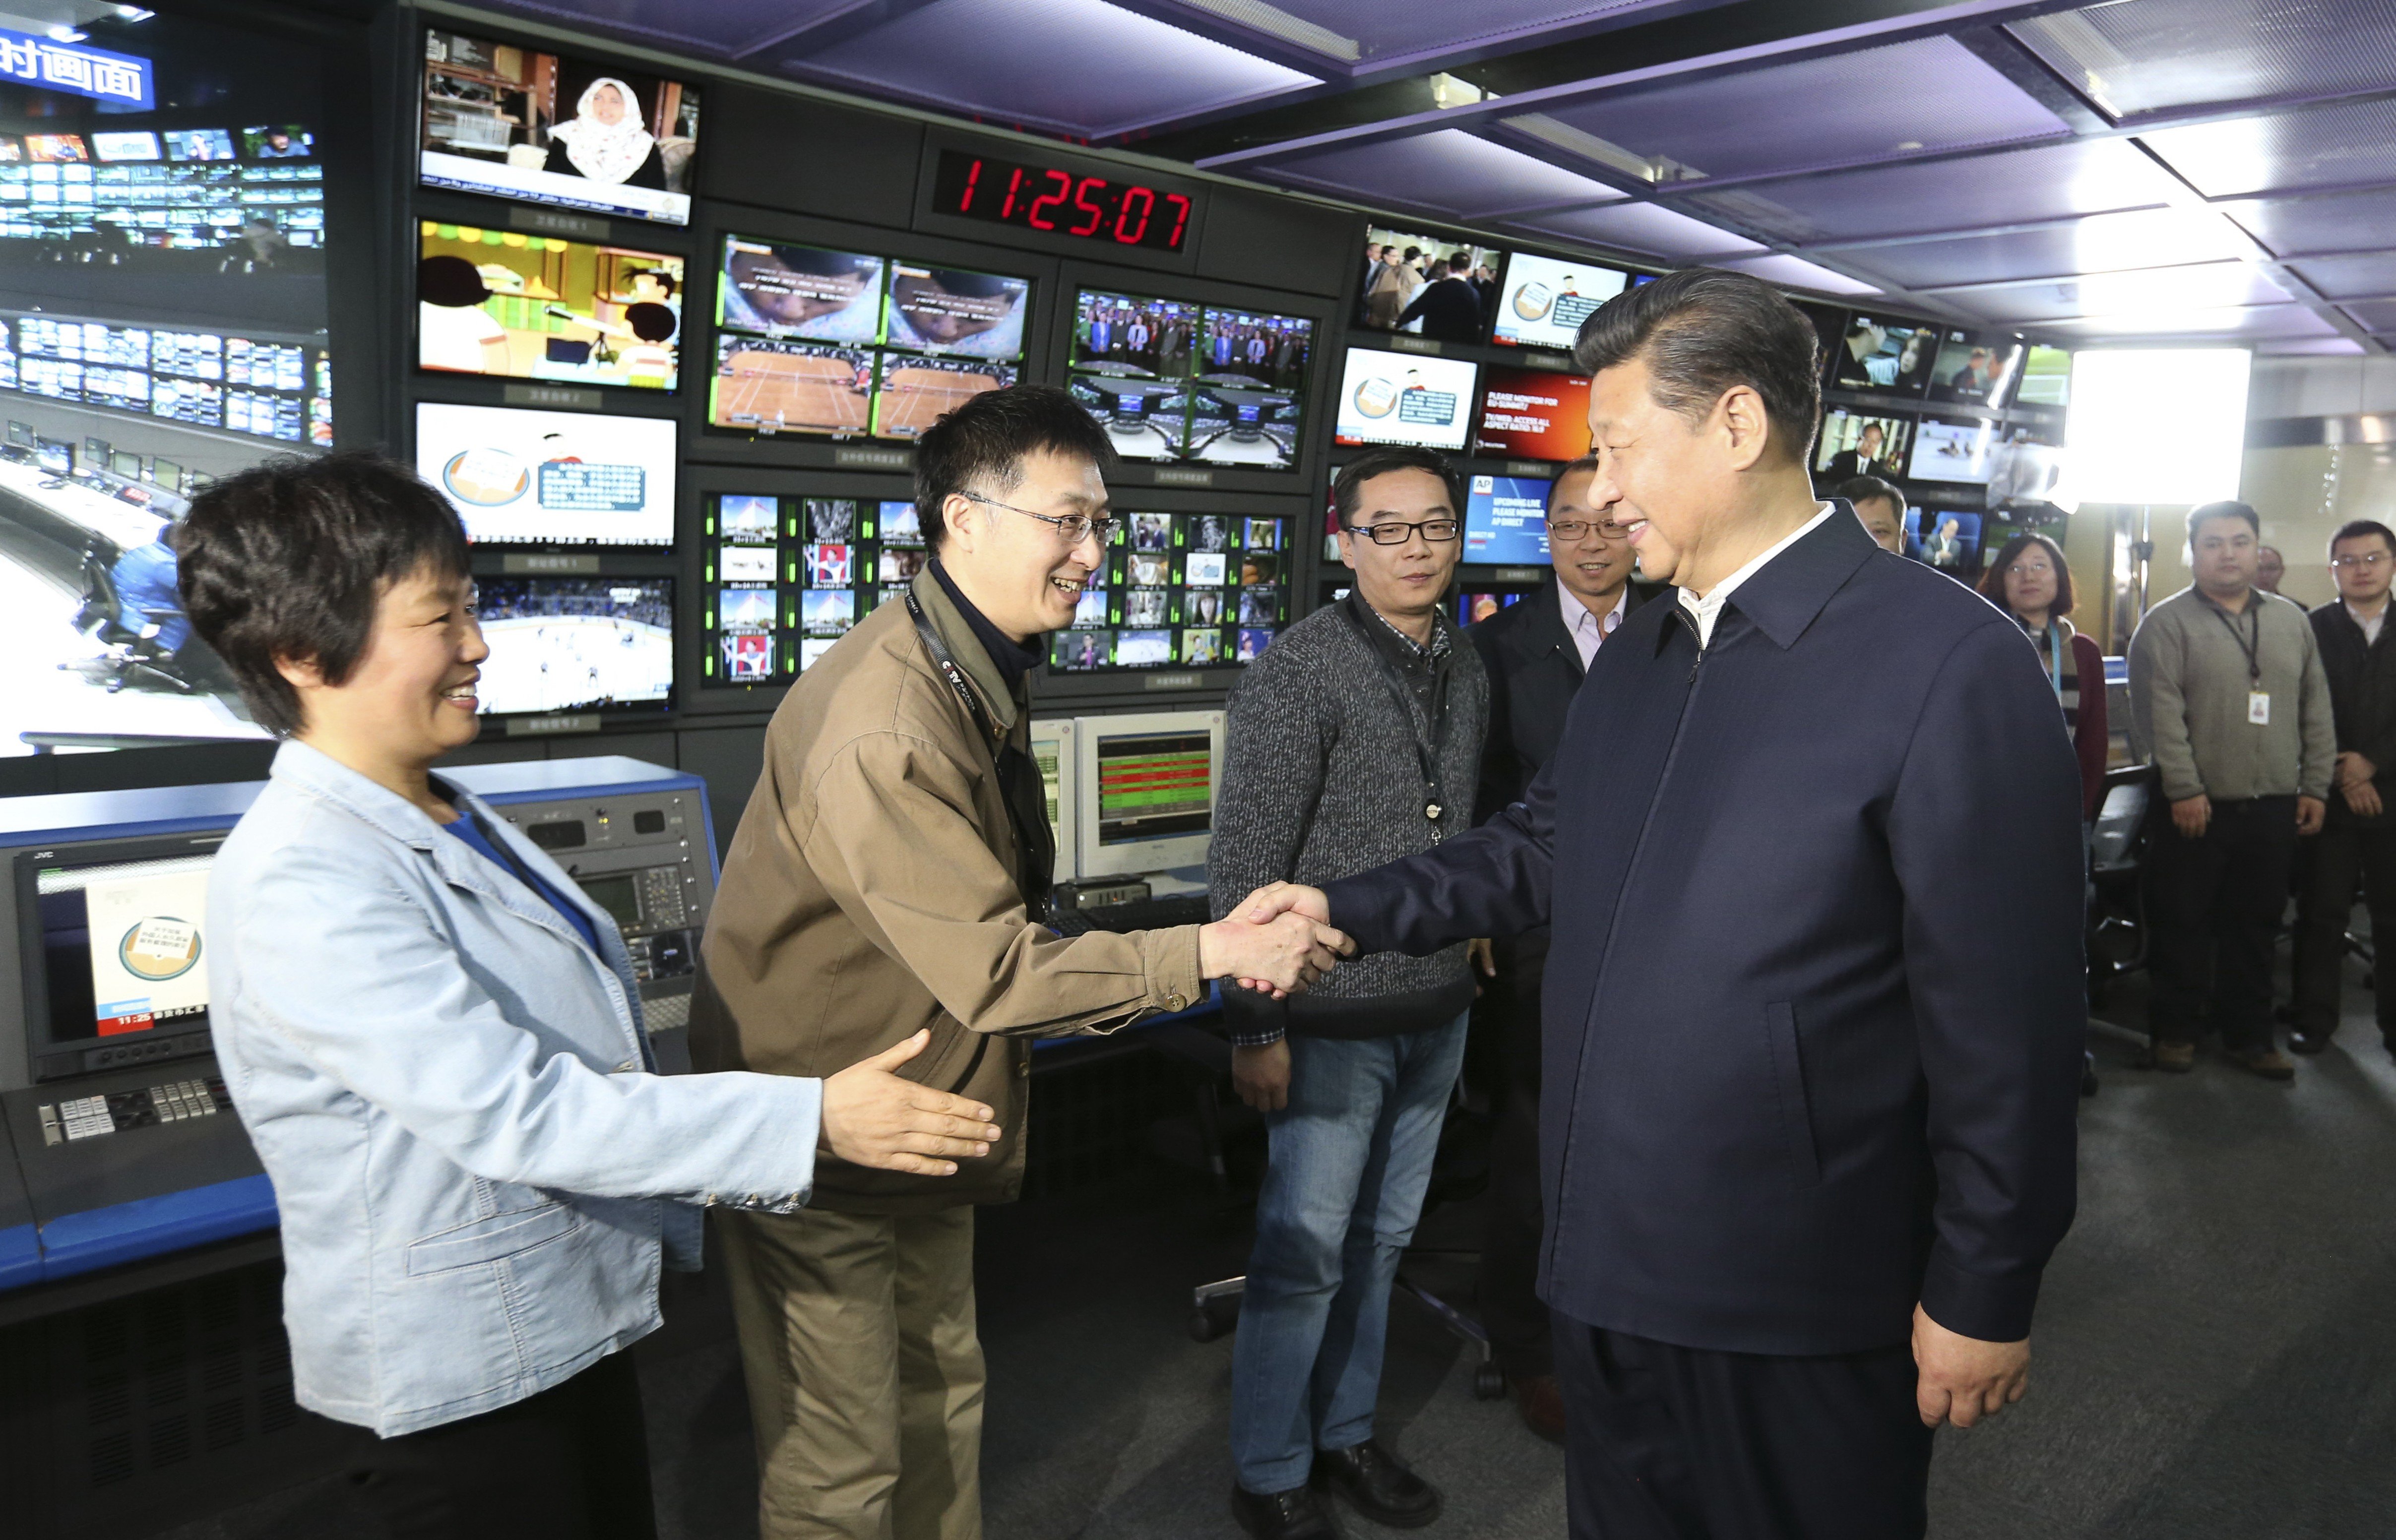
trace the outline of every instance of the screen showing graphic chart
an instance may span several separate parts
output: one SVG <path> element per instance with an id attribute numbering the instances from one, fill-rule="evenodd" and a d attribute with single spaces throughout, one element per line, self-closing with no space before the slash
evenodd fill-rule
<path id="1" fill-rule="evenodd" d="M 1335 443 L 1348 446 L 1373 445 L 1415 445 L 1459 453 L 1465 448 L 1479 365 L 1458 360 L 1398 353 L 1365 348 L 1350 348 L 1346 356 L 1335 422 Z"/>
<path id="2" fill-rule="evenodd" d="M 1920 396 L 1928 380 L 1940 345 L 1939 329 L 1920 323 L 1857 314 L 1851 316 L 1844 336 L 1831 352 L 1830 384 L 1846 389 L 1905 396 Z"/>
<path id="3" fill-rule="evenodd" d="M 1545 479 L 1475 474 L 1469 479 L 1462 562 L 1478 564 L 1546 565 L 1551 560 L 1546 524 L 1546 501 L 1553 484 Z"/>
<path id="4" fill-rule="evenodd" d="M 712 493 L 703 518 L 709 548 L 707 606 L 702 616 L 702 688 L 748 687 L 788 684 L 880 604 L 900 599 L 928 557 L 912 500 Z"/>
<path id="5" fill-rule="evenodd" d="M 1068 386 L 1125 458 L 1185 461 L 1286 471 L 1296 463 L 1314 324 L 1309 319 L 1247 309 L 1085 289 L 1077 293 Z"/>
<path id="6" fill-rule="evenodd" d="M 490 655 L 481 665 L 478 709 L 486 714 L 568 711 L 669 702 L 672 696 L 673 588 L 671 578 L 489 578 L 477 581 L 477 611 Z"/>
<path id="7" fill-rule="evenodd" d="M 1629 275 L 1591 262 L 1565 260 L 1517 251 L 1510 255 L 1493 319 L 1492 340 L 1502 345 L 1534 346 L 1571 351 L 1582 323 L 1608 299 L 1624 290 Z"/>
<path id="8" fill-rule="evenodd" d="M 1049 634 L 1049 667 L 1063 673 L 1112 669 L 1222 666 L 1251 661 L 1288 618 L 1288 556 L 1283 520 L 1235 515 L 1127 512 L 1069 629 Z"/>
<path id="9" fill-rule="evenodd" d="M 1928 389 L 1928 400 L 1977 405 L 2000 405 L 2010 392 L 2026 351 L 2020 339 L 2005 334 L 1950 328 L 1942 331 Z"/>
<path id="10" fill-rule="evenodd" d="M 1098 840 L 1101 845 L 1135 843 L 1206 832 L 1210 829 L 1213 785 L 1213 736 L 1202 726 L 1190 731 L 1099 736 L 1097 742 Z"/>
<path id="11" fill-rule="evenodd" d="M 666 546 L 672 544 L 677 445 L 674 420 L 420 402 L 417 420 L 417 469 L 456 507 L 473 541 L 499 545 Z"/>
<path id="12" fill-rule="evenodd" d="M 424 184 L 683 226 L 689 221 L 691 165 L 699 143 L 699 93 L 683 82 L 497 43 L 475 36 L 435 29 L 426 32 L 421 109 L 420 175 Z"/>
<path id="13" fill-rule="evenodd" d="M 1566 462 L 1587 455 L 1591 445 L 1588 419 L 1589 376 L 1494 365 L 1487 371 L 1481 412 L 1473 441 L 1475 452 L 1502 458 Z"/>
<path id="14" fill-rule="evenodd" d="M 678 256 L 427 220 L 419 226 L 418 364 L 424 370 L 671 392 L 677 384 L 685 262 Z"/>
<path id="15" fill-rule="evenodd" d="M 1030 279 L 731 234 L 725 241 L 716 285 L 717 338 L 708 418 L 712 427 L 752 433 L 912 439 L 970 395 L 1016 382 L 1032 295 Z"/>

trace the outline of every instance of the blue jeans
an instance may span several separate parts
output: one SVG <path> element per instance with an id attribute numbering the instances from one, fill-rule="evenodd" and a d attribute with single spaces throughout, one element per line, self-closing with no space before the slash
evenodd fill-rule
<path id="1" fill-rule="evenodd" d="M 1231 1440 L 1237 1480 L 1245 1490 L 1264 1494 L 1305 1484 L 1315 1449 L 1346 1449 L 1372 1437 L 1391 1287 L 1418 1221 L 1449 1096 L 1459 1071 L 1468 1016 L 1444 1026 L 1404 1035 L 1353 1041 L 1293 1036 L 1287 1106 L 1266 1118 L 1271 1149 L 1234 1347 Z"/>

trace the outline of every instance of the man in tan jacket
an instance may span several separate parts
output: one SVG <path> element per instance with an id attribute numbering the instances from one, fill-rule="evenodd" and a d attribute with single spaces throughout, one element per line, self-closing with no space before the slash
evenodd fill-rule
<path id="1" fill-rule="evenodd" d="M 910 1175 L 820 1158 L 811 1206 L 790 1215 L 727 1215 L 723 1227 L 761 1467 L 760 1529 L 766 1540 L 978 1540 L 983 1362 L 975 1329 L 971 1204 L 1012 1200 L 1020 1188 L 1030 1038 L 1109 1030 L 1192 1004 L 1215 976 L 1300 989 L 1330 967 L 1345 938 L 1299 917 L 1061 939 L 1036 922 L 1054 858 L 1040 779 L 1028 753 L 1027 672 L 1040 658 L 1040 633 L 1068 625 L 1111 529 L 1102 472 L 1113 458 L 1104 432 L 1062 389 L 1024 386 L 975 395 L 917 443 L 917 504 L 934 556 L 905 599 L 885 604 L 810 668 L 774 717 L 759 782 L 734 838 L 705 941 L 690 1033 L 697 1066 L 819 1076 L 930 1028 L 932 1043 L 900 1073 L 992 1108 L 1002 1137 L 951 1175 Z"/>

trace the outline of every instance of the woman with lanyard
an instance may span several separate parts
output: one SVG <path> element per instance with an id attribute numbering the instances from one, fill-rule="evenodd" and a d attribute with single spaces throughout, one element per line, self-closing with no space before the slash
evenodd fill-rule
<path id="1" fill-rule="evenodd" d="M 2078 754 L 2083 795 L 2083 819 L 2093 817 L 2101 798 L 2108 756 L 2107 697 L 2102 656 L 2095 642 L 2076 632 L 2068 617 L 2075 603 L 2071 577 L 2062 551 L 2051 538 L 2037 532 L 2012 537 L 1984 571 L 1979 591 L 2020 624 L 2037 648 L 2057 694 Z"/>
<path id="2" fill-rule="evenodd" d="M 753 1073 L 659 1075 L 628 952 L 614 923 L 541 848 L 432 766 L 477 737 L 478 681 L 489 651 L 474 616 L 466 536 L 450 504 L 402 465 L 348 454 L 279 461 L 225 479 L 196 498 L 177 540 L 183 609 L 233 673 L 259 724 L 282 741 L 264 789 L 216 856 L 206 912 L 214 1042 L 233 1104 L 275 1190 L 283 1244 L 285 1314 L 298 1401 L 340 1425 L 355 1491 L 396 1536 L 646 1539 L 656 1533 L 639 1391 L 626 1348 L 659 1326 L 659 1268 L 697 1268 L 703 1206 L 789 1212 L 808 1201 L 819 1150 L 875 1168 L 946 1176 L 1000 1135 L 988 1108 L 899 1078 L 927 1033 L 821 1080 Z"/>

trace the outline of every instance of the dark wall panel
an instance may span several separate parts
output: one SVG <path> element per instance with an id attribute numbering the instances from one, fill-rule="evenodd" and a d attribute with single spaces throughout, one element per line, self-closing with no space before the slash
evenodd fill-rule
<path id="1" fill-rule="evenodd" d="M 1215 192 L 1201 239 L 1200 272 L 1211 278 L 1339 297 L 1350 275 L 1350 266 L 1362 267 L 1363 222 L 1359 215 L 1241 189 L 1222 188 Z"/>
<path id="2" fill-rule="evenodd" d="M 726 850 L 762 768 L 765 728 L 751 727 L 682 731 L 679 735 L 679 768 L 706 781 L 719 861 Z"/>
<path id="3" fill-rule="evenodd" d="M 698 191 L 704 196 L 905 229 L 910 224 L 921 156 L 922 126 L 914 122 L 728 84 L 709 86 L 705 106 L 705 147 Z"/>

